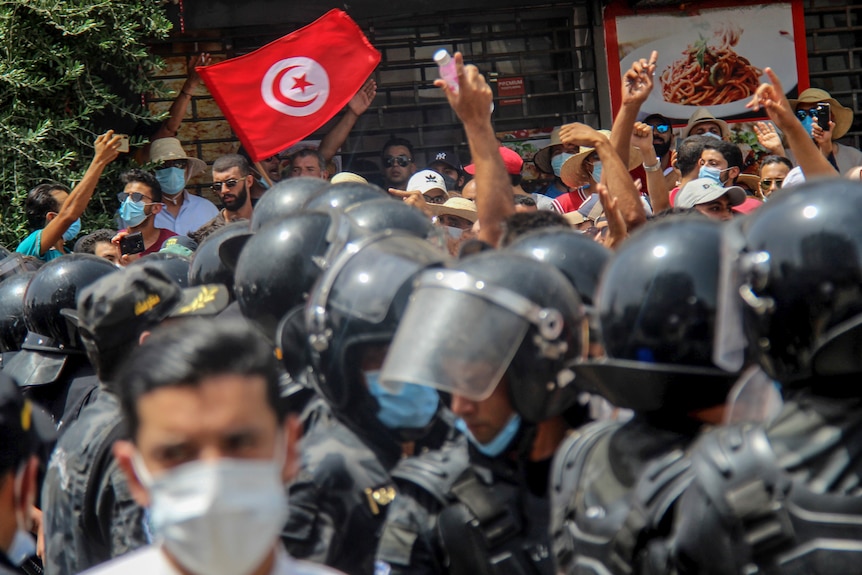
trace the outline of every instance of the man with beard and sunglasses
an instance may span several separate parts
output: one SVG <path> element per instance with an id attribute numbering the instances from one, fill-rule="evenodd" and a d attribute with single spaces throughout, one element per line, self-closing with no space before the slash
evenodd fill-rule
<path id="1" fill-rule="evenodd" d="M 658 168 L 661 169 L 665 180 L 666 189 L 669 190 L 675 187 L 680 178 L 680 173 L 678 169 L 671 164 L 671 151 L 673 147 L 674 139 L 674 134 L 670 120 L 659 114 L 651 114 L 644 119 L 644 123 L 652 127 L 653 133 L 653 144 L 657 160 L 659 164 Z M 644 163 L 648 165 L 652 164 L 647 157 Z"/>
<path id="2" fill-rule="evenodd" d="M 202 226 L 196 232 L 192 232 L 192 236 L 205 228 L 210 229 L 217 229 L 231 222 L 251 219 L 253 208 L 249 192 L 254 180 L 248 160 L 244 156 L 237 154 L 230 154 L 218 157 L 213 164 L 212 190 L 221 200 L 223 207 L 219 212 L 217 216 Z"/>

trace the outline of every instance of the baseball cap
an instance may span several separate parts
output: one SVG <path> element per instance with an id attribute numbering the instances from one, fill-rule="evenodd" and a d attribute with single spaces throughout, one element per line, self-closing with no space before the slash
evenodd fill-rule
<path id="1" fill-rule="evenodd" d="M 687 208 L 691 208 L 697 205 L 710 202 L 715 200 L 726 194 L 732 206 L 737 206 L 743 203 L 746 198 L 746 194 L 743 188 L 736 186 L 724 187 L 709 178 L 699 178 L 689 182 L 680 190 L 675 199 L 674 207 Z"/>
<path id="2" fill-rule="evenodd" d="M 138 266 L 126 268 L 122 272 L 106 276 L 87 287 L 79 296 L 77 310 L 65 309 L 60 312 L 77 324 L 83 342 L 87 348 L 95 347 L 99 352 L 126 344 L 131 340 L 137 340 L 141 333 L 170 317 L 182 317 L 217 314 L 229 304 L 228 288 L 219 284 L 206 284 L 182 289 L 159 268 L 145 264 Z"/>
<path id="3" fill-rule="evenodd" d="M 523 164 L 523 160 L 517 152 L 505 146 L 500 146 L 499 151 L 503 159 L 506 170 L 509 175 L 520 175 Z M 475 164 L 471 164 L 464 167 L 464 171 L 471 175 L 475 175 Z"/>
<path id="4" fill-rule="evenodd" d="M 19 388 L 11 377 L 0 372 L 0 472 L 16 469 L 28 456 L 38 453 L 43 445 L 53 442 L 56 438 L 56 430 L 49 416 L 40 408 L 24 398 Z"/>
<path id="5" fill-rule="evenodd" d="M 425 169 L 417 172 L 411 176 L 406 186 L 408 191 L 418 190 L 423 194 L 433 189 L 439 189 L 443 191 L 448 195 L 448 191 L 443 177 L 438 173 L 432 170 Z"/>
<path id="6" fill-rule="evenodd" d="M 438 151 L 427 156 L 429 160 L 428 164 L 430 165 L 438 162 L 443 163 L 461 172 L 462 167 L 460 159 L 456 152 L 444 150 L 442 151 Z"/>
<path id="7" fill-rule="evenodd" d="M 198 246 L 197 242 L 188 236 L 186 235 L 176 235 L 178 236 L 173 236 L 164 241 L 160 250 L 160 253 L 166 253 L 179 255 L 189 257 L 193 255 Z"/>

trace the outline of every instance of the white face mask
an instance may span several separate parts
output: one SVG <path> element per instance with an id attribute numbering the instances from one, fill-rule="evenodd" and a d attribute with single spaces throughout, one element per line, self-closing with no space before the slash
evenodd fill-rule
<path id="1" fill-rule="evenodd" d="M 156 540 L 182 565 L 192 572 L 210 575 L 235 575 L 249 573 L 262 562 L 272 549 L 287 518 L 287 495 L 281 476 L 284 460 L 284 442 L 278 441 L 279 454 L 272 460 L 219 459 L 214 461 L 193 461 L 171 469 L 152 479 L 138 453 L 133 460 L 136 473 L 150 494 L 149 516 Z"/>

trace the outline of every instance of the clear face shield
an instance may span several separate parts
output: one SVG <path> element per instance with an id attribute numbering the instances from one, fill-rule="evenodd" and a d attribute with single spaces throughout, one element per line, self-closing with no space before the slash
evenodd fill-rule
<path id="1" fill-rule="evenodd" d="M 416 284 L 404 317 L 400 324 L 381 372 L 383 386 L 394 387 L 403 383 L 415 383 L 462 396 L 475 401 L 482 401 L 490 396 L 509 367 L 531 325 L 535 325 L 543 338 L 552 341 L 559 337 L 563 329 L 563 318 L 558 310 L 542 308 L 526 298 L 509 290 L 488 284 L 462 271 L 440 269 L 423 273 Z"/>

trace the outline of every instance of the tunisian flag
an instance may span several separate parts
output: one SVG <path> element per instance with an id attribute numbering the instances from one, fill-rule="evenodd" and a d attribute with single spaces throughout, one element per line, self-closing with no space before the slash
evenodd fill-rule
<path id="1" fill-rule="evenodd" d="M 358 26 L 344 11 L 333 9 L 314 22 L 251 53 L 216 64 L 196 69 L 254 162 L 266 158 L 301 140 L 319 128 L 341 110 L 362 86 L 380 60 L 380 53 L 371 45 Z"/>

